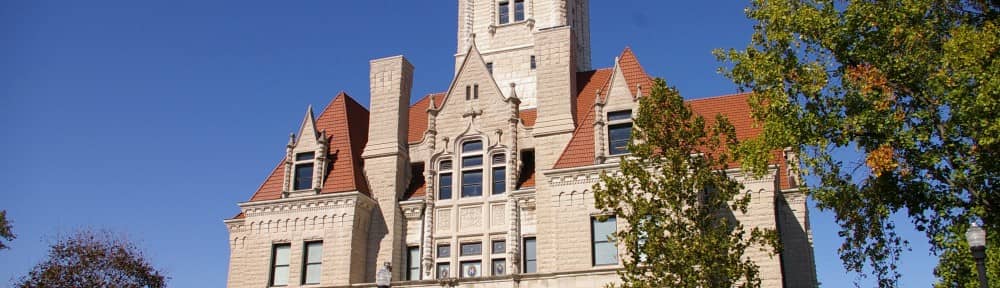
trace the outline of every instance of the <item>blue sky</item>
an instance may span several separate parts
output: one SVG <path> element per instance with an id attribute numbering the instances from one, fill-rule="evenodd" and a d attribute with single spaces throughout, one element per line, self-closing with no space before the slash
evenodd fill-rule
<path id="1" fill-rule="evenodd" d="M 55 237 L 81 227 L 104 228 L 126 233 L 145 248 L 153 262 L 171 275 L 171 287 L 223 287 L 228 263 L 227 232 L 221 220 L 233 216 L 282 156 L 288 133 L 296 130 L 307 105 L 322 107 L 341 90 L 368 105 L 368 60 L 403 53 L 415 66 L 414 97 L 445 90 L 451 79 L 457 20 L 455 1 L 155 1 L 0 1 L 0 77 L 0 186 L 0 209 L 6 209 L 18 238 L 0 253 L 0 284 L 22 275 L 45 256 L 47 244 Z M 592 56 L 594 67 L 607 67 L 625 46 L 631 46 L 648 72 L 677 86 L 687 99 L 737 92 L 734 85 L 716 72 L 720 65 L 711 54 L 712 48 L 745 47 L 753 26 L 743 15 L 743 1 L 597 1 L 591 1 Z M 835 252 L 841 243 L 831 214 L 810 208 L 819 280 L 827 287 L 849 287 L 856 276 L 845 273 Z M 900 262 L 904 287 L 931 285 L 936 257 L 929 256 L 925 239 L 901 219 L 902 234 L 914 247 Z"/>

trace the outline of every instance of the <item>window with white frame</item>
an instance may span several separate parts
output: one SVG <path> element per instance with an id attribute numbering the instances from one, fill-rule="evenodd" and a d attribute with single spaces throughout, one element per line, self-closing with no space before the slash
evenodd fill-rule
<path id="1" fill-rule="evenodd" d="M 504 194 L 507 189 L 506 180 L 507 176 L 506 171 L 506 153 L 498 153 L 493 155 L 492 160 L 491 168 L 492 172 L 492 184 L 491 195 L 497 195 Z"/>
<path id="2" fill-rule="evenodd" d="M 632 125 L 631 110 L 625 110 L 621 111 L 616 111 L 607 113 L 608 124 L 607 128 L 608 142 L 608 153 L 611 155 L 619 155 L 629 153 L 628 148 L 628 143 L 631 137 Z"/>
<path id="3" fill-rule="evenodd" d="M 296 190 L 303 190 L 312 189 L 313 181 L 313 174 L 315 154 L 314 152 L 306 152 L 304 153 L 297 153 L 295 156 L 293 176 L 294 174 L 293 189 Z"/>
<path id="4" fill-rule="evenodd" d="M 447 200 L 452 198 L 452 189 L 453 185 L 452 172 L 452 160 L 445 160 L 440 162 L 439 161 L 438 174 L 438 183 L 437 187 L 438 196 L 438 200 Z"/>
<path id="5" fill-rule="evenodd" d="M 475 197 L 482 196 L 483 176 L 483 141 L 475 140 L 477 141 L 467 141 L 462 144 L 461 173 L 461 197 Z"/>
<path id="6" fill-rule="evenodd" d="M 526 7 L 525 0 L 503 0 L 498 2 L 497 11 L 498 9 L 497 18 L 497 23 L 501 25 L 516 22 L 524 21 L 526 18 Z"/>
<path id="7" fill-rule="evenodd" d="M 591 221 L 592 225 L 592 260 L 594 266 L 609 265 L 614 265 L 618 263 L 617 254 L 617 248 L 613 239 L 616 228 L 616 220 L 615 216 L 608 216 L 603 221 L 598 217 L 592 217 Z"/>
<path id="8" fill-rule="evenodd" d="M 322 255 L 323 241 L 305 242 L 305 255 L 304 253 L 302 284 L 319 284 L 322 268 Z"/>
<path id="9" fill-rule="evenodd" d="M 290 244 L 286 243 L 281 244 L 274 244 L 272 247 L 270 282 L 270 286 L 287 286 L 289 281 L 290 249 Z"/>
<path id="10" fill-rule="evenodd" d="M 510 2 L 508 1 L 500 1 L 498 4 L 498 23 L 501 24 L 506 24 L 510 22 L 509 15 L 510 17 Z"/>
<path id="11" fill-rule="evenodd" d="M 533 273 L 537 272 L 537 264 L 536 237 L 525 237 L 523 240 L 523 253 L 522 257 L 524 261 L 523 262 L 523 273 Z"/>
<path id="12" fill-rule="evenodd" d="M 525 1 L 523 0 L 514 0 L 514 21 L 516 22 L 525 20 Z"/>
<path id="13" fill-rule="evenodd" d="M 492 271 L 491 272 L 493 276 L 506 275 L 506 261 L 504 257 L 506 250 L 506 244 L 505 240 L 492 240 L 491 245 L 491 253 L 492 257 L 491 262 Z"/>
<path id="14" fill-rule="evenodd" d="M 436 271 L 437 279 L 443 279 L 451 277 L 450 270 L 450 262 L 451 250 L 451 246 L 447 244 L 441 244 L 436 247 L 436 253 L 438 261 L 439 261 L 436 265 Z"/>

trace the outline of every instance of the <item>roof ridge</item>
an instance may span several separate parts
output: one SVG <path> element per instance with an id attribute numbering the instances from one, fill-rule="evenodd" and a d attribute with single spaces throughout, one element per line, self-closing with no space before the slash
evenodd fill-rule
<path id="1" fill-rule="evenodd" d="M 735 97 L 748 95 L 753 93 L 751 92 L 736 92 L 738 93 L 734 93 L 718 95 L 707 96 L 696 98 L 686 99 L 683 101 L 688 102 L 704 101 L 717 99 L 722 98 Z"/>

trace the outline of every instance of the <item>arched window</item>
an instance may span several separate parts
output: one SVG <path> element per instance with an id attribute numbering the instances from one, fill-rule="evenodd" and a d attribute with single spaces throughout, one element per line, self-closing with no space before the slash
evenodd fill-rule
<path id="1" fill-rule="evenodd" d="M 438 172 L 438 200 L 446 200 L 451 199 L 452 195 L 453 180 L 452 179 L 452 160 L 444 160 L 439 163 Z"/>
<path id="2" fill-rule="evenodd" d="M 483 141 L 467 141 L 462 144 L 461 180 L 462 182 L 461 197 L 473 197 L 482 196 L 483 168 Z"/>
<path id="3" fill-rule="evenodd" d="M 492 185 L 491 194 L 494 195 L 504 194 L 507 190 L 506 179 L 506 154 L 501 152 L 493 155 L 491 164 L 492 170 Z"/>

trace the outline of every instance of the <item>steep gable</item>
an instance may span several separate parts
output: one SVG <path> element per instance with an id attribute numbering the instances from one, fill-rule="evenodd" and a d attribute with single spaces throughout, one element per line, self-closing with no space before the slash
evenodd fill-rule
<path id="1" fill-rule="evenodd" d="M 369 189 L 363 175 L 361 156 L 364 146 L 367 142 L 367 133 L 369 122 L 369 111 L 362 106 L 345 93 L 340 92 L 327 106 L 315 121 L 316 131 L 327 134 L 330 145 L 328 155 L 329 162 L 325 182 L 319 193 L 323 194 L 354 191 L 369 194 Z M 282 168 L 285 160 L 283 158 L 250 199 L 250 201 L 259 201 L 280 199 L 284 177 Z"/>

